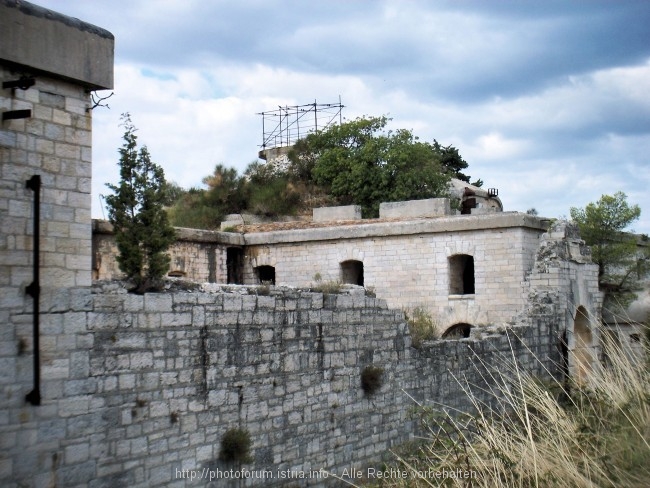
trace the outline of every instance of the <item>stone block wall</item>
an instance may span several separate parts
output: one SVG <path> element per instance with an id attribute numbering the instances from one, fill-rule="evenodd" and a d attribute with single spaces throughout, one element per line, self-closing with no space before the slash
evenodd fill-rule
<path id="1" fill-rule="evenodd" d="M 259 246 L 249 244 L 246 248 L 246 267 L 245 282 L 254 282 L 253 267 L 263 265 L 275 266 L 276 282 L 292 286 L 309 286 L 315 283 L 314 277 L 319 275 L 322 281 L 342 281 L 341 262 L 355 260 L 363 263 L 364 286 L 374 289 L 377 296 L 387 300 L 390 307 L 407 309 L 423 307 L 431 311 L 443 329 L 460 322 L 483 325 L 508 321 L 524 308 L 527 293 L 525 278 L 531 269 L 540 234 L 539 230 L 522 227 L 511 227 L 503 229 L 476 229 L 465 232 L 421 232 L 417 234 L 382 235 L 336 240 L 318 239 Z M 473 255 L 475 294 L 457 295 L 450 290 L 450 273 L 449 258 L 458 254 Z"/>
<path id="2" fill-rule="evenodd" d="M 321 207 L 313 209 L 313 222 L 322 222 L 342 220 L 362 220 L 361 206 L 357 205 L 349 205 L 347 206 Z"/>
<path id="3" fill-rule="evenodd" d="M 385 202 L 380 204 L 379 211 L 380 218 L 390 219 L 391 218 L 428 218 L 452 215 L 449 198 L 432 198 L 432 199 L 392 202 Z"/>
<path id="4" fill-rule="evenodd" d="M 504 366 L 503 357 L 516 357 L 523 369 L 542 373 L 540 363 L 554 371 L 550 329 L 523 325 L 513 330 L 488 329 L 482 337 L 425 343 L 420 350 L 413 349 L 403 313 L 388 309 L 384 300 L 367 297 L 360 288 L 337 296 L 296 290 L 214 286 L 214 293 L 188 292 L 130 295 L 117 283 L 100 283 L 93 288 L 58 290 L 46 299 L 58 305 L 45 313 L 42 334 L 43 365 L 42 406 L 25 405 L 23 395 L 29 386 L 21 380 L 29 354 L 22 353 L 13 367 L 3 368 L 0 380 L 5 388 L 5 408 L 0 419 L 0 485 L 9 487 L 28 486 L 193 486 L 197 481 L 182 477 L 182 471 L 204 474 L 241 468 L 219 460 L 220 441 L 225 431 L 236 426 L 250 431 L 253 462 L 240 466 L 252 473 L 269 473 L 266 479 L 248 479 L 242 486 L 287 486 L 281 472 L 310 473 L 326 471 L 342 475 L 345 469 L 380 466 L 389 449 L 414 437 L 419 427 L 410 418 L 414 398 L 426 405 L 443 404 L 467 410 L 472 407 L 456 377 L 478 381 L 477 363 L 497 371 Z M 366 395 L 361 388 L 360 374 L 368 364 L 384 368 L 382 387 L 374 395 Z M 293 479 L 294 486 L 337 486 L 335 479 Z M 3 352 L 13 348 L 28 334 L 17 329 L 16 335 L 1 342 Z M 554 322 L 550 307 L 542 321 L 547 325 Z M 219 480 L 211 486 L 241 486 Z M 481 390 L 475 391 L 480 400 L 490 402 Z"/>
<path id="5" fill-rule="evenodd" d="M 37 406 L 43 392 L 39 389 L 38 372 L 43 379 L 68 375 L 72 368 L 69 362 L 59 360 L 58 354 L 65 356 L 69 350 L 85 340 L 74 335 L 80 324 L 80 315 L 67 315 L 70 299 L 63 304 L 59 301 L 60 293 L 69 294 L 80 287 L 89 287 L 91 283 L 91 90 L 111 88 L 113 80 L 113 36 L 102 29 L 22 1 L 0 0 L 0 111 L 2 115 L 0 131 L 0 321 L 3 325 L 0 340 L 0 392 L 3 425 L 17 418 L 26 424 L 44 412 L 24 406 L 26 400 Z M 63 333 L 59 338 L 44 337 L 41 347 L 50 351 L 39 360 L 37 342 L 40 319 L 40 331 Z M 24 441 L 34 433 L 28 429 L 3 438 L 9 444 Z M 22 405 L 18 414 L 8 406 Z M 8 466 L 4 459 L 0 462 L 1 470 Z"/>
<path id="6" fill-rule="evenodd" d="M 479 326 L 507 322 L 525 308 L 529 286 L 527 278 L 531 271 L 544 227 L 541 221 L 519 214 L 499 213 L 480 217 L 463 216 L 382 223 L 370 223 L 354 225 L 243 234 L 202 231 L 193 231 L 196 235 L 186 235 L 189 230 L 179 228 L 179 240 L 171 247 L 172 273 L 197 281 L 227 283 L 228 277 L 227 248 L 236 247 L 242 250 L 241 273 L 243 284 L 258 284 L 259 278 L 255 268 L 268 265 L 275 269 L 275 284 L 301 287 L 314 286 L 316 281 L 329 282 L 345 281 L 341 263 L 352 260 L 363 264 L 363 286 L 372 289 L 393 308 L 408 309 L 424 306 L 437 318 L 439 327 L 444 329 L 461 322 Z M 121 277 L 115 258 L 117 251 L 111 235 L 101 233 L 102 224 L 96 221 L 94 238 L 95 260 L 95 278 L 106 279 Z M 450 258 L 460 254 L 472 256 L 474 268 L 474 293 L 458 294 L 452 284 L 454 279 L 462 281 L 462 276 L 454 276 Z"/>
<path id="7" fill-rule="evenodd" d="M 243 240 L 239 234 L 182 228 L 176 228 L 177 241 L 168 250 L 171 260 L 169 271 L 170 275 L 204 283 L 227 283 L 227 248 L 232 246 L 239 247 L 243 244 Z M 92 243 L 93 254 L 92 269 L 93 280 L 101 280 L 122 279 L 124 275 L 119 268 L 116 258 L 118 251 L 110 223 L 106 221 L 93 220 Z"/>
<path id="8" fill-rule="evenodd" d="M 91 113 L 89 109 L 89 95 L 82 87 L 38 75 L 34 85 L 26 90 L 1 89 L 0 94 L 0 111 L 31 109 L 31 118 L 3 121 L 0 127 L 0 157 L 2 184 L 0 198 L 2 237 L 0 260 L 3 267 L 1 295 L 7 299 L 23 292 L 23 287 L 31 282 L 34 203 L 34 192 L 26 188 L 26 181 L 36 174 L 41 178 L 41 270 L 43 286 L 90 286 L 91 250 Z M 18 79 L 22 72 L 3 68 L 0 64 L 0 80 Z"/>

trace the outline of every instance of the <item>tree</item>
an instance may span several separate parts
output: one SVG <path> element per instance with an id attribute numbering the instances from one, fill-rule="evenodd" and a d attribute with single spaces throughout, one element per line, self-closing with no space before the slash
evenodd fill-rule
<path id="1" fill-rule="evenodd" d="M 480 187 L 483 185 L 483 181 L 479 179 L 474 182 L 470 183 L 470 177 L 460 171 L 468 168 L 468 163 L 462 158 L 457 148 L 450 145 L 445 147 L 441 145 L 438 141 L 434 139 L 433 148 L 440 158 L 440 164 L 450 172 L 451 176 L 465 182 L 469 183 L 474 186 Z"/>
<path id="2" fill-rule="evenodd" d="M 245 186 L 245 180 L 241 178 L 235 168 L 228 168 L 222 164 L 218 164 L 215 168 L 213 174 L 203 179 L 203 183 L 208 186 L 206 197 L 208 203 L 217 209 L 222 216 L 233 213 L 240 212 L 246 205 L 247 198 Z"/>
<path id="3" fill-rule="evenodd" d="M 626 193 L 618 192 L 612 196 L 603 194 L 597 203 L 589 203 L 584 209 L 572 207 L 570 213 L 572 220 L 577 223 L 583 240 L 591 247 L 593 260 L 598 266 L 599 285 L 606 294 L 606 299 L 611 304 L 618 303 L 625 304 L 635 297 L 634 292 L 637 288 L 638 282 L 648 271 L 648 257 L 639 253 L 636 236 L 624 231 L 640 217 L 641 211 L 639 205 L 628 205 Z"/>
<path id="4" fill-rule="evenodd" d="M 167 184 L 161 167 L 152 162 L 147 147 L 137 148 L 136 129 L 131 121 L 129 113 L 121 115 L 125 132 L 123 136 L 124 144 L 119 150 L 120 185 L 106 184 L 114 192 L 106 200 L 110 222 L 113 224 L 119 253 L 117 260 L 120 268 L 135 285 L 133 291 L 140 293 L 159 287 L 161 279 L 169 269 L 170 258 L 165 252 L 175 239 L 174 230 L 169 223 L 164 206 L 169 200 Z"/>
<path id="5" fill-rule="evenodd" d="M 297 142 L 289 156 L 291 163 L 289 172 L 303 179 L 310 178 L 317 185 L 322 187 L 341 204 L 359 204 L 366 216 L 377 216 L 380 202 L 447 196 L 451 175 L 449 170 L 440 164 L 440 154 L 433 145 L 420 141 L 409 130 L 385 131 L 388 119 L 384 117 L 369 117 L 331 126 L 325 130 L 310 134 L 305 138 Z"/>

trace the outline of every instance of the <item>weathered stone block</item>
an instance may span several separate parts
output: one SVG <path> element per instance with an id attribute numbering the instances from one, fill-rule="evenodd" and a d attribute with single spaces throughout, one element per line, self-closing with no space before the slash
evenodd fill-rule
<path id="1" fill-rule="evenodd" d="M 351 205 L 347 206 L 322 207 L 313 209 L 313 216 L 312 220 L 315 222 L 319 222 L 343 220 L 359 220 L 362 218 L 361 207 L 357 205 Z"/>
<path id="2" fill-rule="evenodd" d="M 148 293 L 144 295 L 144 310 L 148 312 L 171 312 L 173 303 L 172 295 L 160 293 L 161 294 L 152 293 Z"/>
<path id="3" fill-rule="evenodd" d="M 417 200 L 398 202 L 385 202 L 380 204 L 380 218 L 425 218 L 446 216 L 451 214 L 449 198 L 435 198 L 433 199 Z"/>

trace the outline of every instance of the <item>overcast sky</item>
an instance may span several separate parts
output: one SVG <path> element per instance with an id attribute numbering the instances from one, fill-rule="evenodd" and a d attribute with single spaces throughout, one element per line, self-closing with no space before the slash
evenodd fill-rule
<path id="1" fill-rule="evenodd" d="M 650 184 L 650 1 L 484 0 L 463 1 L 277 0 L 33 0 L 37 4 L 110 30 L 116 38 L 114 95 L 107 101 L 110 108 L 96 108 L 93 113 L 93 217 L 103 217 L 98 195 L 108 193 L 104 183 L 118 181 L 117 152 L 122 143 L 121 112 L 130 112 L 140 139 L 169 179 L 185 187 L 198 186 L 219 162 L 242 170 L 256 158 L 262 142 L 262 120 L 258 113 L 282 106 L 343 101 L 345 119 L 366 115 L 388 115 L 393 128 L 408 128 L 423 140 L 456 146 L 468 164 L 470 177 L 484 179 L 485 187 L 497 188 L 506 210 L 525 211 L 534 206 L 543 217 L 568 216 L 570 206 L 580 206 L 621 189 L 643 212 L 632 230 L 650 234 L 650 205 L 646 191 Z"/>

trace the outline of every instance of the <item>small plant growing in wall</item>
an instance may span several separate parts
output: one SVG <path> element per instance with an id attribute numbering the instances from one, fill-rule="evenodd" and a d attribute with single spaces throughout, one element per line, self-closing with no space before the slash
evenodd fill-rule
<path id="1" fill-rule="evenodd" d="M 412 340 L 412 346 L 416 348 L 420 347 L 424 341 L 438 339 L 440 336 L 440 332 L 437 325 L 429 312 L 425 309 L 421 307 L 416 307 L 410 312 L 405 312 L 405 317 L 408 325 Z"/>
<path id="2" fill-rule="evenodd" d="M 372 395 L 378 391 L 379 391 L 383 383 L 383 379 L 384 369 L 380 367 L 372 365 L 369 365 L 364 368 L 361 373 L 361 386 L 363 390 L 366 395 Z"/>
<path id="3" fill-rule="evenodd" d="M 325 294 L 336 294 L 341 292 L 342 286 L 341 281 L 322 281 L 322 276 L 320 273 L 316 273 L 313 278 L 314 282 L 314 286 L 312 288 L 313 291 L 319 292 Z"/>
<path id="4" fill-rule="evenodd" d="M 231 428 L 224 433 L 221 442 L 221 447 L 219 457 L 221 461 L 232 463 L 247 463 L 252 461 L 250 454 L 251 443 L 250 434 L 246 429 L 236 428 Z"/>
<path id="5" fill-rule="evenodd" d="M 168 199 L 168 188 L 163 169 L 152 161 L 146 145 L 138 149 L 137 144 L 136 129 L 131 122 L 129 113 L 122 116 L 125 132 L 123 138 L 124 144 L 120 149 L 120 181 L 118 185 L 106 184 L 113 194 L 106 197 L 109 219 L 113 225 L 119 254 L 117 260 L 120 268 L 135 285 L 132 291 L 140 293 L 159 288 L 165 275 L 169 269 L 170 259 L 166 252 L 175 239 L 174 229 L 169 222 L 164 206 Z"/>

